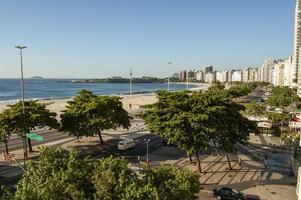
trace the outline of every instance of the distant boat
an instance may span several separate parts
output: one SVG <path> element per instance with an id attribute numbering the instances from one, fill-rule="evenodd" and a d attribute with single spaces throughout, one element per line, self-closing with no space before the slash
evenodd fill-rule
<path id="1" fill-rule="evenodd" d="M 35 76 L 31 77 L 31 79 L 43 79 L 43 77 L 39 76 Z"/>

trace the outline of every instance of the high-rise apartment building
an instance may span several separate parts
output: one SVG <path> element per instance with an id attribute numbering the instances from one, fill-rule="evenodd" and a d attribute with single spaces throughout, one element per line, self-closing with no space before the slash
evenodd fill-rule
<path id="1" fill-rule="evenodd" d="M 204 78 L 204 73 L 202 71 L 198 71 L 196 74 L 196 80 L 199 81 L 204 81 L 205 77 Z"/>
<path id="2" fill-rule="evenodd" d="M 242 81 L 245 82 L 250 82 L 250 70 L 252 69 L 248 68 L 244 68 L 246 69 L 243 69 L 242 74 Z"/>
<path id="3" fill-rule="evenodd" d="M 301 72 L 300 60 L 299 55 L 300 55 L 301 39 L 301 0 L 297 0 L 296 2 L 295 19 L 295 25 L 294 44 L 294 48 L 293 63 L 292 67 L 293 85 L 291 86 L 295 87 L 297 86 L 298 91 L 298 95 L 301 96 Z M 295 84 L 298 83 L 297 85 Z"/>
<path id="4" fill-rule="evenodd" d="M 186 71 L 180 71 L 179 76 L 179 80 L 183 82 L 186 81 Z"/>
<path id="5" fill-rule="evenodd" d="M 204 66 L 204 74 L 206 74 L 210 72 L 213 72 L 213 66 Z"/>
<path id="6" fill-rule="evenodd" d="M 241 70 L 237 70 L 233 72 L 232 77 L 232 82 L 241 82 L 242 80 L 242 71 Z"/>

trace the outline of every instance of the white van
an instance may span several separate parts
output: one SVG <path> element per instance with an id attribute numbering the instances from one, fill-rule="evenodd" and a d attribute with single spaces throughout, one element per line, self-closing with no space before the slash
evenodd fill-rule
<path id="1" fill-rule="evenodd" d="M 130 140 L 126 139 L 128 140 L 122 140 L 118 142 L 118 149 L 121 150 L 126 150 L 134 147 L 136 144 L 134 140 Z"/>

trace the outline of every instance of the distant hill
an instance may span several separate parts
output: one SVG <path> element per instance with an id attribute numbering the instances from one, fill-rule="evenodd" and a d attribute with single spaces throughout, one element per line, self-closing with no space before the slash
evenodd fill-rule
<path id="1" fill-rule="evenodd" d="M 39 76 L 35 76 L 31 77 L 31 79 L 43 79 L 43 77 Z"/>

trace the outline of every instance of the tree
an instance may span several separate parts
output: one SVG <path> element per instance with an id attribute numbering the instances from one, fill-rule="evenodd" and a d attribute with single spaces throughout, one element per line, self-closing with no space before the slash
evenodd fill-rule
<path id="1" fill-rule="evenodd" d="M 176 200 L 189 199 L 196 199 L 195 194 L 199 191 L 200 187 L 199 176 L 192 172 L 188 170 L 183 169 L 181 170 L 175 167 L 169 165 L 165 165 L 160 167 L 156 169 L 147 169 L 144 173 L 144 178 L 145 184 L 143 185 L 151 186 L 151 188 L 155 188 L 153 190 L 158 192 L 158 196 L 162 199 L 172 199 Z"/>
<path id="2" fill-rule="evenodd" d="M 9 108 L 3 111 L 4 121 L 5 130 L 6 130 L 11 134 L 17 134 L 25 139 L 27 133 L 34 130 L 38 127 L 43 127 L 47 126 L 51 128 L 57 128 L 58 124 L 56 118 L 56 113 L 50 111 L 45 107 L 49 104 L 42 103 L 38 103 L 35 99 L 30 101 L 25 101 L 24 104 L 25 108 L 25 112 L 23 115 L 22 103 L 21 101 L 17 103 L 12 105 L 8 105 Z M 32 152 L 31 139 L 28 138 L 28 143 L 29 151 Z"/>
<path id="3" fill-rule="evenodd" d="M 228 96 L 223 93 L 218 92 L 214 92 L 210 92 L 196 94 L 195 98 L 194 113 L 202 113 L 202 115 L 207 117 L 202 117 L 197 123 L 207 128 L 203 128 L 205 133 L 209 139 L 208 141 L 211 141 L 217 149 L 221 149 L 227 153 L 227 158 L 230 170 L 232 169 L 228 153 L 233 152 L 234 146 L 238 141 L 243 143 L 247 140 L 249 133 L 257 131 L 256 124 L 250 121 L 241 114 L 241 110 L 244 110 L 244 106 L 238 104 L 231 100 Z"/>
<path id="4" fill-rule="evenodd" d="M 77 152 L 65 152 L 60 149 L 54 149 L 47 147 L 41 148 L 41 155 L 37 160 L 33 161 L 28 165 L 27 169 L 17 187 L 17 190 L 13 199 L 20 199 L 24 200 L 35 199 L 40 200 L 59 199 L 84 199 L 123 200 L 138 200 L 142 199 L 157 200 L 165 200 L 169 199 L 180 200 L 184 199 L 189 200 L 196 199 L 195 194 L 199 191 L 200 187 L 199 177 L 196 173 L 183 169 L 178 169 L 173 166 L 164 166 L 153 169 L 147 167 L 143 169 L 139 175 L 135 173 L 130 169 L 127 161 L 123 158 L 118 158 L 110 157 L 97 160 L 90 159 Z"/>
<path id="5" fill-rule="evenodd" d="M 93 175 L 92 180 L 96 190 L 94 197 L 96 199 L 110 200 L 121 199 L 126 192 L 127 186 L 135 183 L 138 179 L 134 175 L 131 169 L 128 168 L 128 163 L 124 158 L 120 158 L 108 157 L 110 158 L 100 160 L 94 164 L 95 169 L 95 173 Z"/>
<path id="6" fill-rule="evenodd" d="M 293 155 L 295 158 L 297 154 L 297 150 L 299 145 L 298 141 L 300 140 L 300 134 L 298 132 L 288 129 L 282 134 L 281 135 L 281 141 L 282 141 L 287 144 L 288 144 L 289 147 L 292 147 L 293 151 Z"/>
<path id="7" fill-rule="evenodd" d="M 246 105 L 246 111 L 245 113 L 250 116 L 256 116 L 254 117 L 261 116 L 265 115 L 266 111 L 266 108 L 264 104 L 257 103 L 256 100 L 252 100 L 251 102 Z"/>
<path id="8" fill-rule="evenodd" d="M 232 101 L 232 100 L 226 93 L 215 90 L 212 90 L 207 92 L 198 92 L 194 93 L 180 92 L 169 93 L 165 92 L 160 92 L 157 94 L 158 98 L 158 102 L 147 107 L 143 115 L 144 120 L 151 132 L 158 134 L 163 137 L 168 138 L 169 142 L 173 143 L 178 142 L 181 148 L 189 154 L 194 153 L 196 156 L 199 172 L 201 172 L 201 167 L 199 157 L 199 151 L 206 149 L 213 143 L 217 150 L 219 148 L 227 152 L 232 152 L 232 151 L 236 142 L 245 142 L 249 133 L 256 131 L 256 125 L 243 116 L 240 111 L 244 109 L 244 107 Z M 229 162 L 229 166 L 231 170 L 230 160 Z"/>
<path id="9" fill-rule="evenodd" d="M 213 82 L 213 83 L 208 89 L 208 91 L 220 91 L 225 89 L 225 85 L 224 85 L 220 82 L 218 81 L 217 81 Z"/>
<path id="10" fill-rule="evenodd" d="M 271 95 L 267 100 L 267 104 L 273 107 L 278 108 L 284 108 L 289 106 L 294 103 L 299 103 L 300 101 L 300 99 L 291 88 L 284 86 L 275 86 L 277 87 L 272 87 L 271 94 Z"/>
<path id="11" fill-rule="evenodd" d="M 154 104 L 146 107 L 146 110 L 143 115 L 144 120 L 151 132 L 158 134 L 163 137 L 168 139 L 168 143 L 179 143 L 179 147 L 187 152 L 189 158 L 193 154 L 195 154 L 197 160 L 198 168 L 199 172 L 201 172 L 201 166 L 199 156 L 199 151 L 208 147 L 207 140 L 205 133 L 205 127 L 198 123 L 198 120 L 204 117 L 201 112 L 197 112 L 193 113 L 192 108 L 193 104 L 191 96 L 192 94 L 186 91 L 176 92 L 169 92 L 161 91 L 157 93 L 158 101 Z"/>
<path id="12" fill-rule="evenodd" d="M 9 121 L 6 120 L 8 119 L 5 115 L 1 114 L 0 115 L 0 142 L 5 144 L 6 153 L 9 153 L 8 148 L 8 141 L 11 135 L 11 131 L 9 129 L 7 125 L 9 124 Z"/>
<path id="13" fill-rule="evenodd" d="M 130 127 L 130 118 L 128 115 L 127 111 L 123 109 L 121 99 L 120 97 L 112 96 L 98 96 L 94 94 L 90 91 L 84 90 L 80 90 L 78 94 L 73 100 L 68 102 L 66 108 L 61 116 L 61 125 L 60 130 L 69 133 L 78 137 L 85 136 L 93 136 L 96 134 L 98 135 L 101 143 L 104 143 L 101 134 L 103 130 L 110 129 L 115 129 L 119 127 L 128 128 Z"/>
<path id="14" fill-rule="evenodd" d="M 268 112 L 267 115 L 268 119 L 270 120 L 272 124 L 272 128 L 274 129 L 275 133 L 281 133 L 282 129 L 279 129 L 280 124 L 282 126 L 284 121 L 288 121 L 290 117 L 290 115 L 289 114 L 284 112 L 282 113 L 272 112 Z"/>
<path id="15" fill-rule="evenodd" d="M 235 85 L 230 87 L 229 89 L 225 90 L 225 93 L 231 98 L 236 98 L 240 97 L 245 96 L 252 92 L 252 88 L 249 85 L 240 83 L 240 84 Z"/>
<path id="16" fill-rule="evenodd" d="M 40 149 L 40 157 L 35 161 L 30 162 L 27 167 L 27 171 L 23 174 L 22 178 L 18 184 L 16 194 L 15 193 L 16 199 L 20 199 L 24 200 L 29 199 L 43 200 L 52 199 L 62 200 L 69 199 L 93 199 L 93 195 L 95 191 L 94 187 L 91 181 L 93 165 L 87 160 L 89 159 L 84 157 L 78 152 L 64 152 L 60 149 L 52 149 L 48 147 L 44 147 Z"/>

